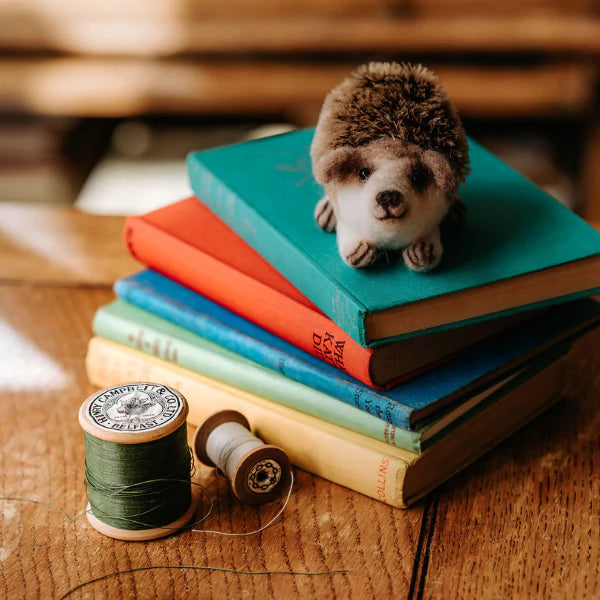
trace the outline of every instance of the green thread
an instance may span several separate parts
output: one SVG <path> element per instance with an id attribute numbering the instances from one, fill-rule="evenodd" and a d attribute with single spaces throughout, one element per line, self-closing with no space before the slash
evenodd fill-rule
<path id="1" fill-rule="evenodd" d="M 50 509 L 58 512 L 64 516 L 69 522 L 73 523 L 81 516 L 86 513 L 84 512 L 72 517 L 61 509 L 50 503 L 33 499 L 21 497 L 0 497 L 0 501 L 15 501 L 32 503 L 44 506 Z"/>
<path id="2" fill-rule="evenodd" d="M 191 478 L 193 471 L 193 459 L 187 441 L 187 432 L 185 423 L 170 435 L 153 441 L 139 444 L 122 444 L 100 440 L 84 431 L 86 454 L 86 481 L 91 512 L 103 523 L 125 530 L 139 530 L 161 527 L 173 522 L 183 515 L 191 504 Z"/>
<path id="3" fill-rule="evenodd" d="M 347 574 L 353 572 L 347 569 L 299 572 L 291 571 L 258 571 L 240 570 L 231 568 L 210 566 L 182 565 L 159 565 L 155 566 L 141 567 L 120 571 L 116 571 L 93 579 L 75 586 L 58 599 L 63 600 L 77 590 L 89 585 L 112 577 L 134 572 L 161 569 L 177 569 L 204 570 L 217 571 L 245 575 L 287 575 L 314 576 L 336 574 Z"/>
<path id="4" fill-rule="evenodd" d="M 120 571 L 116 571 L 87 581 L 77 585 L 69 590 L 58 599 L 63 600 L 76 591 L 94 583 L 125 574 L 144 571 L 160 569 L 203 570 L 224 572 L 245 575 L 284 575 L 315 576 L 333 574 L 347 574 L 353 572 L 347 569 L 316 571 L 260 571 L 240 570 L 231 568 L 206 565 L 158 565 L 154 566 L 141 567 Z M 20 497 L 0 497 L 0 501 L 16 501 L 33 503 L 44 506 L 61 514 L 72 523 L 79 518 L 86 512 L 78 514 L 74 517 L 69 516 L 65 511 L 49 503 L 32 499 Z M 190 527 L 205 519 L 211 513 L 213 506 L 212 497 L 211 499 L 211 506 L 207 514 L 195 523 L 188 526 Z M 198 485 L 206 490 L 201 484 L 193 483 L 194 485 Z"/>
<path id="5" fill-rule="evenodd" d="M 92 512 L 91 509 L 79 513 L 74 516 L 71 516 L 63 510 L 50 503 L 29 498 L 8 496 L 6 497 L 0 497 L 0 501 L 14 501 L 31 503 L 43 506 L 59 513 L 71 523 L 74 524 L 76 520 L 87 514 Z M 207 487 L 197 482 L 192 481 L 190 485 L 199 487 L 207 494 L 209 502 L 209 507 L 205 514 L 184 526 L 178 527 L 168 527 L 162 526 L 161 529 L 178 531 L 182 530 L 191 529 L 205 521 L 212 513 L 214 509 L 214 500 L 210 491 Z M 131 519 L 132 522 L 142 525 L 146 525 L 138 520 Z M 186 483 L 186 480 L 181 480 L 181 483 Z"/>
<path id="6" fill-rule="evenodd" d="M 180 517 L 189 507 L 191 500 L 191 485 L 197 485 L 209 494 L 210 508 L 204 516 L 185 527 L 192 527 L 204 521 L 212 512 L 214 503 L 209 491 L 205 486 L 191 481 L 194 471 L 193 456 L 187 444 L 186 424 L 180 428 L 170 435 L 155 441 L 141 444 L 119 444 L 100 440 L 84 432 L 86 451 L 86 480 L 91 512 L 103 522 L 122 529 L 135 530 L 164 526 Z M 204 565 L 157 565 L 112 572 L 80 584 L 67 591 L 59 600 L 63 600 L 76 591 L 94 583 L 125 574 L 158 569 L 169 569 L 219 571 L 243 575 L 285 575 L 314 576 L 332 574 L 348 574 L 351 570 L 304 571 L 254 571 Z M 72 524 L 89 511 L 85 511 L 72 517 L 53 504 L 33 499 L 20 497 L 0 497 L 1 501 L 17 501 L 38 504 L 60 513 Z M 106 505 L 110 506 L 112 513 L 102 509 Z"/>

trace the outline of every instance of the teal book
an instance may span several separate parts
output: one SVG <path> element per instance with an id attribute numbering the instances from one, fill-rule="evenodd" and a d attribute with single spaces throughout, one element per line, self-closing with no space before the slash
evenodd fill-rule
<path id="1" fill-rule="evenodd" d="M 467 209 L 466 221 L 459 230 L 445 233 L 443 262 L 431 272 L 424 274 L 409 271 L 399 259 L 365 270 L 350 269 L 339 257 L 334 234 L 323 232 L 314 224 L 313 208 L 324 192 L 312 177 L 309 150 L 314 130 L 310 129 L 245 143 L 192 153 L 188 157 L 189 175 L 193 193 L 358 343 L 368 347 L 531 308 L 600 292 L 600 233 L 474 141 L 469 140 L 472 171 L 459 193 Z"/>

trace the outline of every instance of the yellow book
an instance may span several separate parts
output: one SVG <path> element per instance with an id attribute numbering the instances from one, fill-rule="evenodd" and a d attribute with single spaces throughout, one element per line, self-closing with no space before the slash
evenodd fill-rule
<path id="1" fill-rule="evenodd" d="M 293 464 L 314 474 L 396 507 L 406 507 L 473 461 L 550 406 L 560 397 L 564 361 L 559 360 L 532 376 L 500 399 L 482 408 L 481 412 L 454 429 L 438 443 L 421 455 L 392 446 L 318 419 L 146 354 L 96 336 L 90 342 L 86 359 L 87 376 L 94 386 L 107 387 L 134 381 L 154 381 L 176 388 L 187 398 L 190 408 L 188 422 L 196 426 L 214 412 L 226 409 L 238 410 L 247 417 L 254 433 L 267 443 L 276 445 L 285 450 Z"/>

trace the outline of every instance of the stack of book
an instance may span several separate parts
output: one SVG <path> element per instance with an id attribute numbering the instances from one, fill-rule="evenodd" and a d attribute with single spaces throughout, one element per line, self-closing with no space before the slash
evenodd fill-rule
<path id="1" fill-rule="evenodd" d="M 97 311 L 86 363 L 90 382 L 105 387 L 136 380 L 156 381 L 178 388 L 190 401 L 190 423 L 197 424 L 216 410 L 235 409 L 245 414 L 259 438 L 283 448 L 296 466 L 399 508 L 409 505 L 550 406 L 560 397 L 565 356 L 576 339 L 600 323 L 599 305 L 588 297 L 600 292 L 600 234 L 471 140 L 472 173 L 460 192 L 468 211 L 465 224 L 446 233 L 443 263 L 427 275 L 410 272 L 396 259 L 362 272 L 347 267 L 338 256 L 334 236 L 316 228 L 312 210 L 322 192 L 311 176 L 309 153 L 311 129 L 260 140 L 194 153 L 187 160 L 194 196 L 145 215 L 126 219 L 125 239 L 129 252 L 148 268 L 115 284 L 117 299 Z"/>

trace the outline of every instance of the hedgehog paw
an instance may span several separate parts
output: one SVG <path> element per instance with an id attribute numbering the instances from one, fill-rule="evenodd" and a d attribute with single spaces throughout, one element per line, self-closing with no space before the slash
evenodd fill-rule
<path id="1" fill-rule="evenodd" d="M 423 272 L 431 270 L 439 263 L 442 252 L 442 246 L 431 240 L 423 240 L 415 243 L 403 250 L 402 255 L 405 263 L 408 268 L 414 271 Z"/>
<path id="2" fill-rule="evenodd" d="M 336 216 L 332 205 L 327 196 L 324 196 L 317 204 L 314 211 L 314 217 L 317 224 L 320 228 L 327 232 L 331 232 L 335 231 L 337 223 Z"/>
<path id="3" fill-rule="evenodd" d="M 360 269 L 365 268 L 373 264 L 377 259 L 379 255 L 378 249 L 367 242 L 361 241 L 348 252 L 343 257 L 345 262 L 350 266 L 356 269 Z"/>
<path id="4" fill-rule="evenodd" d="M 446 217 L 446 220 L 452 223 L 458 224 L 462 224 L 465 220 L 466 214 L 466 207 L 458 197 L 455 198 L 451 205 L 448 213 Z"/>

